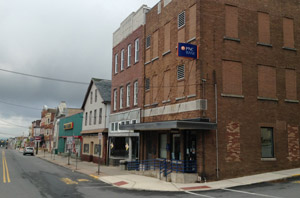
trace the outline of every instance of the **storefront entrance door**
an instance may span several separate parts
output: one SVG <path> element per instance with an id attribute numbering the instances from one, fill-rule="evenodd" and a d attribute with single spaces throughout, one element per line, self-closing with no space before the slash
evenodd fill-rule
<path id="1" fill-rule="evenodd" d="M 185 160 L 188 161 L 196 161 L 196 133 L 189 131 L 185 133 Z"/>

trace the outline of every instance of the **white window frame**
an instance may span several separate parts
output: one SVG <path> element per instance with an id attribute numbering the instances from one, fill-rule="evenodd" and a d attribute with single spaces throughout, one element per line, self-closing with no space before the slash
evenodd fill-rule
<path id="1" fill-rule="evenodd" d="M 130 84 L 127 84 L 126 89 L 126 107 L 130 107 Z"/>
<path id="2" fill-rule="evenodd" d="M 134 84 L 134 106 L 137 105 L 138 105 L 138 81 L 135 81 Z"/>
<path id="3" fill-rule="evenodd" d="M 85 126 L 87 126 L 88 116 L 88 112 L 85 112 Z"/>
<path id="4" fill-rule="evenodd" d="M 93 124 L 92 123 L 92 111 L 90 111 L 89 121 L 89 125 Z"/>
<path id="5" fill-rule="evenodd" d="M 123 102 L 124 88 L 122 87 L 120 87 L 120 102 L 119 106 L 120 104 L 120 109 L 124 108 L 123 107 Z"/>
<path id="6" fill-rule="evenodd" d="M 124 69 L 124 49 L 122 49 L 121 52 L 121 71 L 125 70 Z"/>
<path id="7" fill-rule="evenodd" d="M 99 124 L 102 124 L 102 108 L 99 108 Z"/>
<path id="8" fill-rule="evenodd" d="M 95 108 L 94 113 L 94 125 L 96 125 L 97 121 L 96 123 L 97 114 L 97 110 Z"/>
<path id="9" fill-rule="evenodd" d="M 118 54 L 116 54 L 115 57 L 115 74 L 119 73 L 118 72 Z"/>
<path id="10" fill-rule="evenodd" d="M 139 60 L 139 38 L 135 40 L 135 62 L 136 64 Z"/>
<path id="11" fill-rule="evenodd" d="M 90 104 L 92 104 L 93 98 L 93 92 L 91 90 L 90 95 Z"/>
<path id="12" fill-rule="evenodd" d="M 95 89 L 95 102 L 97 102 L 97 89 Z"/>
<path id="13" fill-rule="evenodd" d="M 114 101 L 113 106 L 113 110 L 116 111 L 117 109 L 117 89 L 115 89 L 114 92 L 114 99 L 113 103 Z"/>
<path id="14" fill-rule="evenodd" d="M 127 54 L 128 55 L 127 58 L 127 66 L 130 67 L 131 65 L 131 44 L 129 44 L 127 50 L 128 51 Z"/>

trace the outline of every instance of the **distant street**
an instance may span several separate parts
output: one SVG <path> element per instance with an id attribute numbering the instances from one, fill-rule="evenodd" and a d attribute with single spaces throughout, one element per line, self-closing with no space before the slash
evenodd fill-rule
<path id="1" fill-rule="evenodd" d="M 22 198 L 26 197 L 35 198 L 43 197 L 52 198 L 70 197 L 75 198 L 92 197 L 115 198 L 120 197 L 124 198 L 141 197 L 153 197 L 157 198 L 170 197 L 185 197 L 189 198 L 196 197 L 206 197 L 210 198 L 225 197 L 235 198 L 246 197 L 271 197 L 276 198 L 280 197 L 289 198 L 298 198 L 300 193 L 300 177 L 295 177 L 286 181 L 259 184 L 229 189 L 204 192 L 158 192 L 136 191 L 131 191 L 118 188 L 104 183 L 89 176 L 81 174 L 53 164 L 33 156 L 23 156 L 23 154 L 17 151 L 1 148 L 1 169 L 0 174 L 1 178 L 0 187 L 1 198 Z"/>

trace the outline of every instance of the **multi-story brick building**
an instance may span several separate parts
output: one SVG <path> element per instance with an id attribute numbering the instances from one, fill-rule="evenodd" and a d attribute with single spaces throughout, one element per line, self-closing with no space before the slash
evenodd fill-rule
<path id="1" fill-rule="evenodd" d="M 233 177 L 296 167 L 300 167 L 299 140 L 299 123 L 300 117 L 299 94 L 300 82 L 299 78 L 300 66 L 300 56 L 297 51 L 300 47 L 300 19 L 298 11 L 300 7 L 299 1 L 269 0 L 265 1 L 253 0 L 198 0 L 162 0 L 147 13 L 145 29 L 145 85 L 144 108 L 142 112 L 142 123 L 129 125 L 125 125 L 122 129 L 133 130 L 140 133 L 140 159 L 147 159 L 160 158 L 172 160 L 195 160 L 197 164 L 197 174 L 211 180 Z M 199 46 L 199 59 L 187 59 L 177 56 L 177 43 L 189 43 Z"/>
<path id="2" fill-rule="evenodd" d="M 144 71 L 144 57 L 143 53 L 144 45 L 144 33 L 145 15 L 149 9 L 147 6 L 143 5 L 139 9 L 128 16 L 121 24 L 118 30 L 115 31 L 113 37 L 113 49 L 112 82 L 112 90 L 111 99 L 112 103 L 111 108 L 109 136 L 110 144 L 110 163 L 116 164 L 121 159 L 128 159 L 130 160 L 138 158 L 138 133 L 133 133 L 133 131 L 125 130 L 120 130 L 119 125 L 133 123 L 140 123 L 140 111 L 143 106 L 143 93 L 139 88 L 143 85 Z"/>
<path id="3" fill-rule="evenodd" d="M 45 149 L 49 150 L 47 151 L 52 151 L 53 145 L 53 131 L 54 127 L 53 123 L 56 111 L 56 109 L 50 108 L 49 108 L 46 106 L 45 105 L 41 113 L 41 123 L 40 127 L 42 138 L 41 145 L 43 145 Z"/>

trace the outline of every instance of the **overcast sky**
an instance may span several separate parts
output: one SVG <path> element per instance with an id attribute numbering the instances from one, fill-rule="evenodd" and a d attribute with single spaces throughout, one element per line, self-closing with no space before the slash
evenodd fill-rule
<path id="1" fill-rule="evenodd" d="M 107 79 L 111 79 L 112 34 L 119 26 L 122 21 L 132 12 L 137 10 L 143 4 L 153 7 L 160 0 L 114 0 L 110 1 L 104 0 L 0 0 L 0 139 L 4 138 L 28 134 L 28 129 L 32 121 L 39 119 L 43 105 L 55 108 L 62 101 L 67 101 L 67 107 L 80 108 L 88 85 L 74 84 L 44 80 L 5 72 L 1 69 L 34 75 L 73 81 L 77 81 L 89 83 L 92 77 Z M 25 108 L 8 104 L 14 104 L 33 108 Z"/>

